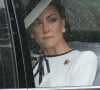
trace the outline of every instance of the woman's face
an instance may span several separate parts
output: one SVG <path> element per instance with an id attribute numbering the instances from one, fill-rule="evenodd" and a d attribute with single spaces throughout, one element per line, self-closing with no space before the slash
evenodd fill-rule
<path id="1" fill-rule="evenodd" d="M 54 7 L 49 5 L 39 16 L 34 22 L 32 28 L 32 34 L 34 35 L 36 42 L 41 46 L 39 47 L 46 48 L 50 48 L 54 47 L 58 45 L 62 42 L 63 38 L 62 31 L 65 26 L 65 21 L 61 19 L 61 18 L 58 13 L 58 12 Z"/>

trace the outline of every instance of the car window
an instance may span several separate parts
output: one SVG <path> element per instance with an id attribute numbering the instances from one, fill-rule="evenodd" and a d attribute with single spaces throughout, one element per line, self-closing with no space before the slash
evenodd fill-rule
<path id="1" fill-rule="evenodd" d="M 96 53 L 98 60 L 98 68 L 97 72 L 96 81 L 94 82 L 94 86 L 98 85 L 99 87 L 100 85 L 100 80 L 99 82 L 100 72 L 100 55 L 99 57 L 100 51 L 100 0 L 69 0 L 61 0 L 62 3 L 65 7 L 66 12 L 66 16 L 69 22 L 68 23 L 68 28 L 66 28 L 66 32 L 64 33 L 64 37 L 67 42 L 69 42 L 70 46 L 75 49 L 77 49 L 81 51 L 87 50 L 91 50 Z M 23 7 L 22 10 L 24 13 L 23 12 L 24 20 L 26 20 L 28 22 L 26 17 L 29 15 L 29 20 L 35 20 L 34 18 L 37 16 L 34 16 L 36 12 L 32 11 L 34 8 L 34 10 L 37 9 L 36 6 L 41 0 L 25 0 L 21 0 L 20 3 Z M 27 31 L 29 36 L 28 37 L 28 42 L 30 50 L 31 57 L 32 63 L 32 65 L 33 67 L 37 59 L 33 57 L 35 56 L 35 55 L 40 53 L 40 49 L 36 42 L 35 43 L 34 37 L 30 36 L 32 35 Z M 25 27 L 27 28 L 26 24 Z M 32 12 L 33 13 L 33 17 L 32 14 Z M 30 13 L 31 12 L 31 15 Z"/>
<path id="2" fill-rule="evenodd" d="M 17 76 L 16 69 L 15 60 L 13 47 L 12 43 L 12 39 L 9 25 L 8 20 L 7 14 L 4 2 L 4 0 L 0 0 L 0 88 L 12 88 L 16 87 L 17 83 L 16 85 L 17 80 Z"/>

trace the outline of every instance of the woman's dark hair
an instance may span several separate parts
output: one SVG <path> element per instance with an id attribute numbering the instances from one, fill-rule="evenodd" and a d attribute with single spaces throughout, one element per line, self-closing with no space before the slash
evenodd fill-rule
<path id="1" fill-rule="evenodd" d="M 52 2 L 48 5 L 52 5 L 58 12 L 61 17 L 61 18 L 65 20 L 66 19 L 65 10 L 64 6 L 62 5 L 60 0 L 52 0 Z"/>
<path id="2" fill-rule="evenodd" d="M 61 0 L 52 0 L 52 1 L 49 5 L 53 6 L 58 12 L 61 18 L 61 19 L 65 20 L 65 26 L 66 32 L 64 33 L 64 37 L 66 41 L 72 41 L 71 40 L 71 35 L 70 26 L 67 18 L 66 17 L 65 7 L 61 4 Z M 66 39 L 67 39 L 68 40 L 66 40 Z"/>

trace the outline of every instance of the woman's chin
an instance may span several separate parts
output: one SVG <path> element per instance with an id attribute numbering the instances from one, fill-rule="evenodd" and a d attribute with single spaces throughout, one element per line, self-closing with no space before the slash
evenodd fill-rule
<path id="1" fill-rule="evenodd" d="M 54 47 L 55 45 L 52 43 L 47 43 L 42 45 L 41 44 L 42 48 L 49 49 Z"/>

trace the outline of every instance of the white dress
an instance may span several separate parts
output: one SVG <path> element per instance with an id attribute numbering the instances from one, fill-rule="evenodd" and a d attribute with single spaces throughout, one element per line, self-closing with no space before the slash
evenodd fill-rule
<path id="1" fill-rule="evenodd" d="M 89 86 L 93 84 L 96 74 L 97 68 L 97 58 L 95 54 L 91 51 L 85 51 L 81 52 L 77 50 L 73 50 L 70 52 L 59 55 L 51 56 L 47 56 L 46 58 L 49 62 L 50 69 L 50 73 L 47 72 L 46 64 L 44 60 L 44 68 L 45 74 L 42 81 L 40 85 L 39 84 L 39 77 L 38 73 L 37 76 L 35 78 L 35 83 L 36 87 L 57 87 L 74 86 Z M 38 65 L 34 68 L 33 74 L 37 71 Z"/>

